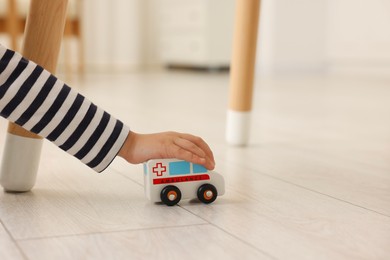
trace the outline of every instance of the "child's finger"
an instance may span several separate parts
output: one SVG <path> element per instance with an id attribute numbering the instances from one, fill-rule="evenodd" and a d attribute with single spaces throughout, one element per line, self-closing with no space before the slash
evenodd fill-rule
<path id="1" fill-rule="evenodd" d="M 202 158 L 206 158 L 206 154 L 202 149 L 192 142 L 186 139 L 180 138 L 175 138 L 173 143 L 180 147 L 187 151 L 188 151 Z"/>
<path id="2" fill-rule="evenodd" d="M 200 157 L 196 154 L 191 152 L 191 151 L 185 149 L 178 145 L 174 144 L 171 148 L 172 153 L 173 157 L 179 159 L 202 165 L 209 170 L 213 170 L 215 166 L 215 165 L 214 161 L 210 160 L 210 158 L 206 156 L 207 157 Z"/>
<path id="3" fill-rule="evenodd" d="M 206 160 L 204 157 L 200 157 L 197 155 L 179 146 L 175 146 L 174 149 L 174 158 L 180 159 L 183 160 L 197 164 L 201 164 L 204 165 L 206 164 Z"/>
<path id="4" fill-rule="evenodd" d="M 188 140 L 192 142 L 202 149 L 206 154 L 207 158 L 208 156 L 214 163 L 214 157 L 212 151 L 206 142 L 201 138 L 193 135 L 187 134 L 180 134 L 180 138 L 181 137 Z"/>

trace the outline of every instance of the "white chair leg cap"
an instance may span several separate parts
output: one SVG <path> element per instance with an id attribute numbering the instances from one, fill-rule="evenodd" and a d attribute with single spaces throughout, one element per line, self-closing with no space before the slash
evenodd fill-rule
<path id="1" fill-rule="evenodd" d="M 35 183 L 40 159 L 41 149 L 43 141 L 42 139 L 36 139 L 19 136 L 7 133 L 0 174 L 0 183 L 6 191 L 13 192 L 25 192 L 31 190 Z"/>
<path id="2" fill-rule="evenodd" d="M 226 135 L 226 139 L 228 143 L 228 144 L 233 145 L 240 146 L 244 146 L 248 144 L 249 137 L 250 121 L 250 110 L 249 112 L 245 112 L 230 110 L 228 110 L 227 116 Z"/>

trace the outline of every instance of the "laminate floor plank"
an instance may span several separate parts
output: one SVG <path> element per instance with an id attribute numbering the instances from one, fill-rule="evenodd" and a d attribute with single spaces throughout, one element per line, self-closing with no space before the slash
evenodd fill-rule
<path id="1" fill-rule="evenodd" d="M 0 224 L 0 259 L 5 260 L 19 260 L 24 259 L 23 255 L 17 246 L 17 245 L 8 234 L 1 223 Z"/>
<path id="2" fill-rule="evenodd" d="M 261 147 L 250 147 L 243 149 L 227 149 L 224 157 L 220 157 L 220 161 L 235 163 L 243 168 L 252 169 L 269 176 L 289 182 L 348 202 L 380 213 L 390 217 L 390 171 L 385 169 L 361 163 L 346 161 L 340 158 L 336 158 L 311 151 L 292 146 L 275 144 L 268 144 Z"/>
<path id="3" fill-rule="evenodd" d="M 45 260 L 56 259 L 131 259 L 239 259 L 272 259 L 272 258 L 227 234 L 215 227 L 210 225 L 194 225 L 193 226 L 166 228 L 150 229 L 99 234 L 82 235 L 73 237 L 63 237 L 21 241 L 20 244 L 29 259 Z M 50 248 L 50 250 L 36 250 L 36 248 Z"/>
<path id="4" fill-rule="evenodd" d="M 45 143 L 42 155 L 45 159 L 45 163 L 41 167 L 36 185 L 32 191 L 27 193 L 0 193 L 0 218 L 6 226 L 15 239 L 28 239 L 55 236 L 72 235 L 125 230 L 197 224 L 205 223 L 203 220 L 178 207 L 157 207 L 149 203 L 145 198 L 143 187 L 136 183 L 108 169 L 105 173 L 96 174 L 73 158 L 68 156 L 51 144 Z M 137 171 L 131 174 L 142 174 Z"/>
<path id="5" fill-rule="evenodd" d="M 193 202 L 181 203 L 182 207 L 227 232 L 278 259 L 386 259 L 390 257 L 390 252 L 387 247 L 390 243 L 390 217 L 379 214 L 295 185 L 263 175 L 258 172 L 227 163 L 224 173 L 226 178 L 228 196 L 218 198 L 214 204 L 206 207 L 202 204 Z M 243 195 L 248 199 L 242 199 Z"/>

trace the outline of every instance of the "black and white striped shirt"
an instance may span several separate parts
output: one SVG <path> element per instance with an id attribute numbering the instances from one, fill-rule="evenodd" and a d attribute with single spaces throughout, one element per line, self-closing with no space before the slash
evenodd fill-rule
<path id="1" fill-rule="evenodd" d="M 24 58 L 19 54 L 0 45 L 0 115 L 8 120 L 21 126 L 25 129 L 46 138 L 96 171 L 101 172 L 109 165 L 119 152 L 129 132 L 129 128 L 106 112 L 95 105 L 37 64 Z"/>

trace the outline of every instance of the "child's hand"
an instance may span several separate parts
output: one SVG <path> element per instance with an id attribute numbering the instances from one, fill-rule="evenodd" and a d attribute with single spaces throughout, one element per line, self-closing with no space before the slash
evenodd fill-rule
<path id="1" fill-rule="evenodd" d="M 174 132 L 167 132 L 152 134 L 138 134 L 130 131 L 128 137 L 118 155 L 120 156 L 130 163 L 136 164 L 138 163 L 142 163 L 148 160 L 153 159 L 175 158 L 191 162 L 196 164 L 200 164 L 211 170 L 215 168 L 215 163 L 212 151 L 206 143 L 201 138 L 189 134 L 185 134 Z"/>

